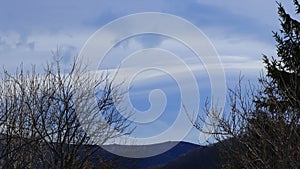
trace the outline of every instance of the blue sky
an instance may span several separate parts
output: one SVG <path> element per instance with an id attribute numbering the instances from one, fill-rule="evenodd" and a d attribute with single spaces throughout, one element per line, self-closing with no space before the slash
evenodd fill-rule
<path id="1" fill-rule="evenodd" d="M 59 47 L 65 66 L 69 65 L 73 57 L 77 55 L 89 37 L 100 28 L 111 21 L 123 16 L 140 12 L 160 12 L 172 14 L 186 19 L 202 30 L 210 40 L 219 54 L 222 63 L 225 71 L 227 87 L 234 87 L 240 73 L 245 75 L 246 79 L 255 81 L 264 67 L 261 61 L 262 55 L 275 56 L 275 45 L 271 32 L 279 30 L 279 23 L 276 11 L 277 7 L 275 1 L 266 1 L 256 0 L 248 1 L 232 0 L 228 1 L 218 0 L 207 1 L 203 0 L 129 0 L 58 1 L 60 0 L 46 1 L 31 0 L 25 1 L 7 0 L 1 0 L 0 11 L 0 66 L 12 71 L 22 62 L 26 68 L 35 63 L 38 69 L 53 57 L 51 52 Z M 147 110 L 151 104 L 148 100 L 150 90 L 159 88 L 164 91 L 168 102 L 162 115 L 159 119 L 151 123 L 143 125 L 139 124 L 133 135 L 137 137 L 147 137 L 158 134 L 169 127 L 176 117 L 176 113 L 180 106 L 180 96 L 176 82 L 172 77 L 161 75 L 159 71 L 152 70 L 136 77 L 136 81 L 131 90 L 130 96 L 133 106 L 141 111 Z M 146 35 L 126 39 L 115 46 L 110 52 L 105 61 L 103 69 L 115 68 L 123 57 L 137 50 L 155 47 L 171 51 L 177 55 L 181 55 L 188 65 L 192 67 L 202 63 L 194 60 L 190 51 L 177 41 L 166 37 L 154 35 Z M 202 107 L 206 97 L 210 97 L 210 88 L 209 77 L 205 69 L 193 69 L 198 84 Z M 198 134 L 195 129 L 184 140 L 197 143 Z M 289 12 L 293 12 L 292 3 L 282 2 Z M 180 129 L 172 134 L 179 134 Z M 158 97 L 153 101 L 160 101 Z"/>

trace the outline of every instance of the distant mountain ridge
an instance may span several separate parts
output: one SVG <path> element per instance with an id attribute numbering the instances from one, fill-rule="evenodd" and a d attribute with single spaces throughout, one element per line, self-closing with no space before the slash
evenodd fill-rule
<path id="1" fill-rule="evenodd" d="M 167 163 L 176 159 L 182 155 L 187 153 L 197 148 L 202 147 L 196 144 L 185 142 L 164 142 L 166 143 L 162 143 L 147 145 L 107 145 L 103 147 L 106 149 L 122 149 L 125 151 L 132 149 L 141 149 L 140 153 L 142 153 L 145 151 L 149 151 L 153 150 L 154 151 L 160 148 L 168 147 L 175 144 L 175 146 L 169 150 L 161 154 L 155 156 L 144 158 L 135 158 L 121 157 L 117 157 L 119 165 L 115 167 L 118 168 L 122 169 L 122 164 L 129 166 L 129 168 L 147 169 L 151 167 L 161 166 L 167 164 Z M 94 156 L 99 156 L 103 155 L 103 151 L 105 151 L 106 157 L 107 158 L 112 158 L 117 156 L 115 155 L 114 155 L 110 153 L 105 150 L 101 149 L 102 150 L 94 154 Z M 130 163 L 132 163 L 132 164 L 131 168 Z"/>
<path id="2" fill-rule="evenodd" d="M 200 147 L 194 149 L 185 154 L 182 154 L 181 156 L 174 160 L 170 161 L 166 164 L 156 168 L 159 169 L 220 169 L 221 167 L 220 163 L 220 159 L 218 149 L 218 145 L 216 144 L 212 144 L 212 145 Z"/>
<path id="3" fill-rule="evenodd" d="M 118 159 L 114 166 L 115 168 L 120 169 L 128 168 L 129 169 L 202 169 L 220 169 L 220 162 L 217 145 L 213 144 L 208 146 L 202 146 L 186 142 L 164 142 L 166 143 L 161 143 L 149 145 L 105 145 L 105 149 L 122 149 L 126 150 L 135 149 L 141 149 L 140 153 L 143 153 L 143 151 L 155 150 L 155 149 L 163 147 L 167 147 L 171 145 L 176 144 L 173 148 L 161 154 L 155 156 L 144 158 L 131 158 L 118 156 L 108 152 L 102 148 L 93 156 L 102 156 L 105 154 L 104 158 L 110 159 L 114 158 Z"/>

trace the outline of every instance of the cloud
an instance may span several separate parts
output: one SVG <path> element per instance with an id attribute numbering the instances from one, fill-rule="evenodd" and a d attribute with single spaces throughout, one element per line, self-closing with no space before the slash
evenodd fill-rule
<path id="1" fill-rule="evenodd" d="M 88 2 L 82 1 L 64 1 L 54 0 L 50 2 L 41 2 L 33 0 L 29 0 L 25 2 L 13 0 L 11 1 L 5 1 L 1 4 L 0 11 L 0 17 L 1 25 L 0 30 L 8 30 L 21 31 L 29 33 L 33 30 L 36 31 L 43 31 L 46 29 L 52 32 L 71 29 L 74 28 L 84 28 L 88 27 L 97 28 L 110 21 L 119 17 L 137 12 L 154 11 L 162 11 L 169 4 L 165 1 L 158 0 L 152 1 L 129 1 L 117 0 L 113 1 L 103 0 L 92 0 Z"/>
<path id="2" fill-rule="evenodd" d="M 164 1 L 154 1 L 150 3 L 145 1 L 137 2 L 129 2 L 125 3 L 120 1 L 115 2 L 105 1 L 93 1 L 90 3 L 76 2 L 72 3 L 66 2 L 54 1 L 50 3 L 42 3 L 31 1 L 24 3 L 19 1 L 17 6 L 12 2 L 5 2 L 0 11 L 4 14 L 0 16 L 6 18 L 1 18 L 1 24 L 0 31 L 9 30 L 21 37 L 22 41 L 18 40 L 13 45 L 2 38 L 0 39 L 1 49 L 14 48 L 19 48 L 15 51 L 11 51 L 10 56 L 21 54 L 21 50 L 35 50 L 41 55 L 38 60 L 44 61 L 45 55 L 51 55 L 51 51 L 56 50 L 57 46 L 63 46 L 64 50 L 68 47 L 68 51 L 62 52 L 67 55 L 76 54 L 90 35 L 104 24 L 120 16 L 136 12 L 155 11 L 165 11 L 182 16 L 189 20 L 193 21 L 200 18 L 196 16 L 207 17 L 211 18 L 205 22 L 193 22 L 200 28 L 204 30 L 208 35 L 213 36 L 216 34 L 223 35 L 224 39 L 217 38 L 215 42 L 212 40 L 219 52 L 223 55 L 242 55 L 237 52 L 233 54 L 231 51 L 240 51 L 245 50 L 252 51 L 257 50 L 256 46 L 251 42 L 247 45 L 239 43 L 226 43 L 232 40 L 228 35 L 228 30 L 224 29 L 226 27 L 225 22 L 218 22 L 212 19 L 211 16 L 215 18 L 224 19 L 226 15 L 231 18 L 230 12 L 236 15 L 245 16 L 249 15 L 256 19 L 256 13 L 262 12 L 269 13 L 273 13 L 267 10 L 264 11 L 260 10 L 262 5 L 259 6 L 259 12 L 245 12 L 239 8 L 234 8 L 241 2 L 219 2 L 219 3 L 204 1 L 199 1 L 197 6 L 197 1 L 185 1 L 187 2 L 175 1 L 169 5 Z M 168 50 L 168 45 L 174 50 L 176 54 L 181 53 L 188 52 L 188 50 L 177 49 L 172 47 L 172 41 L 168 41 L 163 38 L 158 40 L 149 38 L 129 41 L 127 45 L 122 44 L 124 50 L 115 47 L 113 54 L 116 60 L 120 56 L 145 47 L 150 47 L 146 43 L 152 43 L 152 46 L 166 47 Z M 255 7 L 255 5 L 268 2 L 256 2 L 248 2 L 250 7 Z M 245 23 L 238 23 L 238 16 L 233 21 L 235 26 L 239 27 Z M 235 34 L 240 37 L 245 36 L 237 33 L 243 30 L 237 30 Z M 180 8 L 174 8 L 175 4 L 180 4 Z M 11 42 L 15 37 L 11 36 L 8 38 Z M 274 5 L 267 5 L 268 8 L 274 8 Z M 109 65 L 110 59 L 104 65 Z M 249 23 L 246 27 L 254 25 Z M 183 59 L 188 58 L 182 54 Z M 169 25 L 170 29 L 175 25 Z M 31 52 L 23 52 L 25 53 L 29 55 Z M 211 7 L 206 10 L 207 5 Z M 7 13 L 11 17 L 6 17 Z M 223 10 L 216 11 L 218 8 Z M 19 47 L 23 45 L 23 49 Z M 21 56 L 25 60 L 25 56 Z M 252 53 L 251 57 L 255 56 Z M 244 12 L 246 14 L 239 14 Z M 258 33 L 261 31 L 254 31 Z M 256 55 L 260 56 L 260 53 Z"/>
<path id="3" fill-rule="evenodd" d="M 121 42 L 112 48 L 102 63 L 103 69 L 107 69 L 108 68 L 113 71 L 120 65 L 122 70 L 119 71 L 120 77 L 124 78 L 123 80 L 129 77 L 134 73 L 142 73 L 144 76 L 138 76 L 133 80 L 141 86 L 162 85 L 167 84 L 172 88 L 172 84 L 168 84 L 164 79 L 168 79 L 170 75 L 176 75 L 179 81 L 183 80 L 186 76 L 186 67 L 190 68 L 196 79 L 207 78 L 207 71 L 204 64 L 201 61 L 187 46 L 176 40 L 165 37 L 157 36 L 151 36 L 152 40 L 156 43 L 155 47 L 170 52 L 179 58 L 170 59 L 166 61 L 162 59 L 154 59 L 159 57 L 142 54 L 143 49 L 148 47 L 148 41 L 143 41 L 138 37 L 133 37 Z M 253 76 L 258 76 L 264 65 L 262 63 L 262 53 L 271 56 L 276 54 L 275 48 L 272 44 L 256 39 L 251 36 L 243 36 L 237 35 L 225 36 L 216 32 L 214 36 L 210 38 L 212 44 L 216 49 L 218 51 L 221 62 L 227 76 L 238 76 L 239 73 L 245 74 Z M 133 52 L 138 52 L 134 54 L 140 54 L 139 58 L 133 60 L 126 65 L 120 64 L 129 58 L 127 57 L 135 53 Z M 159 66 L 163 65 L 165 69 L 169 71 L 169 74 L 163 71 L 152 69 Z M 146 65 L 150 66 L 150 71 L 136 72 L 147 68 Z M 177 59 L 181 59 L 185 64 L 181 65 L 176 62 Z M 206 66 L 214 67 L 217 66 L 217 62 Z M 189 38 L 194 38 L 190 36 Z"/>
<path id="4" fill-rule="evenodd" d="M 29 40 L 25 37 L 23 37 L 19 34 L 16 32 L 7 32 L 9 33 L 0 32 L 0 50 L 3 51 L 7 51 L 13 50 L 19 48 L 20 50 L 20 48 L 27 51 L 29 50 L 33 51 L 35 47 L 35 43 L 34 42 Z"/>
<path id="5" fill-rule="evenodd" d="M 77 55 L 89 37 L 102 26 L 119 17 L 138 12 L 154 11 L 170 13 L 186 19 L 194 24 L 206 34 L 218 52 L 223 67 L 226 74 L 227 85 L 231 87 L 236 84 L 239 73 L 243 74 L 252 79 L 257 79 L 259 72 L 264 68 L 261 59 L 263 54 L 273 57 L 276 53 L 271 31 L 279 29 L 275 1 L 260 1 L 256 0 L 244 2 L 236 0 L 226 2 L 221 0 L 212 1 L 200 0 L 174 1 L 170 2 L 165 0 L 145 1 L 125 1 L 121 0 L 113 1 L 104 0 L 100 1 L 94 0 L 88 3 L 81 1 L 72 2 L 55 0 L 50 2 L 41 2 L 30 0 L 25 2 L 12 0 L 3 2 L 0 7 L 0 65 L 14 72 L 21 62 L 26 66 L 37 65 L 41 68 L 48 61 L 52 60 L 52 52 L 60 48 L 60 53 L 63 58 L 64 65 L 68 66 L 72 57 Z M 164 66 L 178 81 L 182 81 L 182 86 L 187 89 L 191 89 L 190 82 L 186 80 L 186 67 L 190 68 L 200 86 L 199 91 L 201 97 L 210 96 L 210 87 L 209 76 L 205 66 L 189 48 L 179 41 L 162 36 L 152 35 L 146 35 L 127 39 L 115 45 L 108 54 L 102 63 L 95 62 L 101 65 L 100 69 L 114 72 L 120 63 L 133 53 L 146 48 L 159 48 L 171 52 L 182 60 L 186 65 L 179 64 L 173 60 L 164 61 L 160 60 L 136 59 L 131 64 L 121 67 L 121 77 L 127 77 L 136 70 L 141 70 L 147 61 L 154 67 Z M 157 87 L 165 90 L 168 98 L 178 95 L 178 87 L 175 81 L 165 72 L 153 69 L 149 72 L 145 71 L 134 79 L 135 87 L 132 94 L 138 104 L 148 106 L 144 101 L 139 98 L 148 98 L 149 90 Z M 165 119 L 144 130 L 151 132 L 155 129 L 164 128 L 169 125 L 169 121 Z M 181 31 L 187 33 L 185 38 L 201 46 L 201 42 L 192 35 L 188 29 Z M 136 25 L 143 25 L 150 20 L 145 20 L 139 23 L 134 23 L 128 27 L 118 27 L 117 29 L 123 31 L 133 30 Z M 115 38 L 116 34 L 112 30 L 101 37 L 104 41 Z M 177 26 L 170 23 L 165 23 L 171 32 Z M 198 137 L 196 132 L 186 138 L 191 141 Z M 294 10 L 289 3 L 283 2 L 290 12 Z M 166 113 L 172 113 L 171 109 L 173 105 L 171 105 Z M 211 63 L 211 67 L 220 66 Z M 114 44 L 115 40 L 106 43 Z M 177 100 L 173 98 L 170 102 Z"/>
<path id="6" fill-rule="evenodd" d="M 58 49 L 59 58 L 61 56 L 63 60 L 63 64 L 69 67 L 72 61 L 78 54 L 81 48 L 86 40 L 92 33 L 88 31 L 75 31 L 71 30 L 68 32 L 72 32 L 73 36 L 69 36 L 69 35 L 63 32 L 58 32 L 54 33 L 45 31 L 46 32 L 32 32 L 31 34 L 23 35 L 16 31 L 4 32 L 0 32 L 0 57 L 1 61 L 0 66 L 3 67 L 3 66 L 11 72 L 14 72 L 18 66 L 22 63 L 24 67 L 30 69 L 32 65 L 36 65 L 37 70 L 43 70 L 43 66 L 48 62 L 54 61 L 52 60 Z"/>
<path id="7" fill-rule="evenodd" d="M 275 1 L 259 1 L 261 0 L 243 1 L 235 0 L 229 1 L 217 0 L 213 1 L 199 0 L 197 2 L 200 4 L 204 4 L 214 6 L 227 11 L 233 14 L 238 15 L 257 20 L 262 23 L 266 23 L 267 20 L 269 25 L 270 22 L 274 23 L 274 19 L 277 13 L 276 12 L 276 5 Z"/>

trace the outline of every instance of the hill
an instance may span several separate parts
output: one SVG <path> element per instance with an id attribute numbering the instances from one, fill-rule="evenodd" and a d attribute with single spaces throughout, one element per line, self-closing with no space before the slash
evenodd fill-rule
<path id="1" fill-rule="evenodd" d="M 182 168 L 191 169 L 219 169 L 220 167 L 220 161 L 218 153 L 218 149 L 216 144 L 212 144 L 214 145 L 205 146 L 196 148 L 187 153 L 182 155 L 176 159 L 169 162 L 163 166 L 157 167 L 157 169 L 184 169 Z"/>
<path id="2" fill-rule="evenodd" d="M 142 154 L 145 151 L 149 151 L 168 146 L 171 144 L 177 144 L 173 148 L 161 154 L 152 157 L 142 158 L 130 158 L 117 156 L 102 149 L 95 153 L 93 157 L 97 157 L 99 156 L 104 157 L 104 160 L 108 160 L 115 159 L 112 165 L 116 168 L 121 169 L 127 168 L 132 169 L 183 169 L 181 168 L 190 169 L 220 169 L 220 161 L 218 153 L 218 145 L 219 143 L 206 146 L 201 146 L 194 144 L 186 142 L 167 142 L 163 143 L 148 145 L 109 145 L 104 148 L 108 149 L 120 149 L 125 150 L 136 149 L 140 149 Z"/>
<path id="3" fill-rule="evenodd" d="M 96 161 L 97 157 L 99 157 L 99 156 L 104 158 L 104 160 L 108 160 L 115 159 L 114 164 L 115 168 L 124 168 L 125 165 L 127 168 L 131 168 L 146 169 L 153 167 L 166 165 L 169 162 L 175 160 L 182 155 L 200 147 L 202 146 L 186 142 L 166 142 L 164 143 L 155 144 L 147 145 L 109 145 L 105 146 L 105 149 L 118 149 L 123 150 L 138 149 L 142 150 L 139 152 L 142 153 L 146 151 L 151 151 L 159 149 L 159 148 L 162 149 L 171 145 L 176 144 L 173 148 L 161 154 L 155 156 L 144 158 L 133 158 L 121 157 L 113 154 L 103 149 L 99 149 L 93 156 L 91 161 Z"/>

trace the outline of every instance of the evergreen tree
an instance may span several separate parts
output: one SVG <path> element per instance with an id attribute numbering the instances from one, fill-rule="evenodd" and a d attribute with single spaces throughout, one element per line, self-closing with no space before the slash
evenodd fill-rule
<path id="1" fill-rule="evenodd" d="M 292 107 L 295 109 L 299 109 L 300 89 L 300 27 L 300 22 L 294 19 L 288 14 L 280 3 L 278 3 L 278 13 L 280 17 L 281 27 L 280 33 L 274 31 L 274 37 L 277 43 L 277 53 L 278 59 L 271 58 L 271 60 L 266 56 L 264 56 L 264 62 L 266 65 L 267 75 L 271 80 L 269 87 L 266 87 L 265 93 L 276 92 L 280 97 L 281 101 L 287 103 L 287 107 Z M 300 14 L 300 6 L 297 0 L 293 0 L 296 7 L 296 15 Z"/>
<path id="2" fill-rule="evenodd" d="M 281 28 L 279 32 L 274 32 L 274 37 L 277 43 L 277 58 L 264 56 L 264 62 L 266 66 L 267 73 L 266 78 L 261 78 L 260 81 L 264 88 L 264 90 L 257 95 L 255 101 L 255 108 L 253 112 L 253 117 L 249 124 L 250 127 L 249 132 L 251 137 L 255 137 L 252 146 L 258 146 L 256 149 L 262 161 L 256 164 L 262 168 L 300 168 L 300 117 L 300 35 L 300 22 L 293 18 L 287 13 L 282 5 L 278 2 L 278 13 L 280 18 Z M 294 0 L 294 4 L 296 8 L 296 16 L 298 16 L 300 12 L 300 6 L 297 0 Z"/>
<path id="3" fill-rule="evenodd" d="M 236 157 L 239 162 L 238 166 L 242 168 L 268 168 L 272 169 L 293 168 L 300 168 L 300 117 L 300 59 L 300 23 L 294 19 L 287 13 L 282 5 L 278 2 L 278 13 L 280 18 L 281 28 L 279 32 L 274 32 L 274 37 L 277 43 L 277 58 L 264 56 L 264 61 L 267 72 L 266 77 L 259 78 L 262 85 L 262 90 L 258 91 L 254 98 L 254 106 L 245 113 L 248 113 L 246 120 L 247 123 L 243 133 L 239 137 L 240 146 Z M 294 0 L 297 17 L 300 12 L 300 6 L 297 0 Z"/>
<path id="4" fill-rule="evenodd" d="M 300 22 L 293 18 L 287 13 L 282 5 L 278 2 L 278 13 L 280 18 L 281 28 L 279 32 L 273 32 L 276 41 L 277 53 L 277 57 L 272 57 L 264 56 L 264 61 L 267 73 L 266 76 L 262 76 L 260 79 L 261 88 L 257 89 L 249 88 L 245 90 L 241 84 L 241 80 L 236 90 L 230 90 L 229 98 L 229 102 L 231 109 L 229 112 L 225 112 L 223 117 L 219 119 L 218 125 L 214 126 L 214 130 L 209 132 L 224 144 L 220 150 L 223 168 L 270 169 L 300 169 L 300 85 Z M 300 15 L 300 6 L 298 1 L 294 0 L 294 4 L 296 8 L 296 16 Z M 210 113 L 211 109 L 207 109 L 207 117 L 213 120 L 217 118 L 211 115 L 219 113 Z M 230 138 L 227 142 L 223 140 Z M 205 121 L 200 119 L 203 123 Z M 194 125 L 196 126 L 202 122 Z"/>

